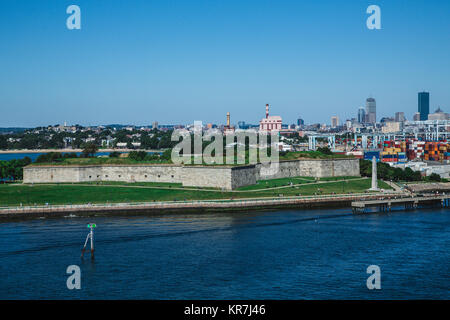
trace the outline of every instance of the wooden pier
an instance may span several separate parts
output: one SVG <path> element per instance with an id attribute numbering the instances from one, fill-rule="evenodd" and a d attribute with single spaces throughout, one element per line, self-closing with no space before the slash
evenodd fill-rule
<path id="1" fill-rule="evenodd" d="M 362 201 L 355 201 L 351 204 L 353 213 L 365 213 L 367 208 L 377 208 L 379 212 L 386 212 L 391 211 L 393 207 L 404 207 L 404 210 L 410 210 L 415 209 L 419 207 L 450 207 L 450 195 L 436 195 L 434 196 L 420 196 L 408 197 L 396 199 L 382 199 Z"/>

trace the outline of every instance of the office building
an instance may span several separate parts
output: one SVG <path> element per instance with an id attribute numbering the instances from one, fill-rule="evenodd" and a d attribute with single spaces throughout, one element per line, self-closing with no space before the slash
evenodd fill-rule
<path id="1" fill-rule="evenodd" d="M 334 128 L 338 127 L 339 125 L 339 117 L 337 116 L 332 116 L 331 119 L 331 127 Z"/>
<path id="2" fill-rule="evenodd" d="M 429 93 L 427 92 L 419 92 L 418 95 L 418 111 L 420 114 L 420 120 L 423 121 L 428 120 L 429 110 Z"/>
<path id="3" fill-rule="evenodd" d="M 365 109 L 364 107 L 360 107 L 358 110 L 358 115 L 357 120 L 358 118 L 358 123 L 365 123 L 365 119 L 366 115 Z"/>
<path id="4" fill-rule="evenodd" d="M 413 117 L 413 121 L 420 121 L 420 113 L 418 112 L 416 112 Z"/>
<path id="5" fill-rule="evenodd" d="M 376 102 L 374 98 L 367 98 L 366 101 L 366 122 L 369 123 L 373 124 L 376 123 Z"/>
<path id="6" fill-rule="evenodd" d="M 395 122 L 404 122 L 406 120 L 405 117 L 404 112 L 396 112 L 395 115 Z"/>

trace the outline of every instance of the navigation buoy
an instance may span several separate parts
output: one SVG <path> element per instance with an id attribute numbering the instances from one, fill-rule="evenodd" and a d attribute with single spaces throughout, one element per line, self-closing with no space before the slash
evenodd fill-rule
<path id="1" fill-rule="evenodd" d="M 91 250 L 91 259 L 94 259 L 94 248 L 93 237 L 94 235 L 93 230 L 96 226 L 96 224 L 94 223 L 90 223 L 86 226 L 91 229 L 87 236 L 85 241 L 84 246 L 82 249 L 81 257 L 82 259 L 84 254 L 89 238 L 91 247 L 90 252 Z"/>

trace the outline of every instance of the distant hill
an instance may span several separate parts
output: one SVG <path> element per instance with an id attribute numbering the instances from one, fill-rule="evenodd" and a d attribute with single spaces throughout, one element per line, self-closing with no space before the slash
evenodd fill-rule
<path id="1" fill-rule="evenodd" d="M 0 134 L 14 133 L 21 132 L 22 132 L 31 128 L 23 128 L 15 127 L 11 127 L 9 128 L 0 128 Z"/>

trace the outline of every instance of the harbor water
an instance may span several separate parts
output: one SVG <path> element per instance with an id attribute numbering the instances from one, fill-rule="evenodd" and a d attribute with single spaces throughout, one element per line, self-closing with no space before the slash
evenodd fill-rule
<path id="1" fill-rule="evenodd" d="M 103 217 L 85 218 L 73 216 L 0 223 L 0 299 L 450 299 L 450 210 L 440 208 L 355 215 L 348 209 L 288 210 L 242 213 L 209 213 L 148 216 Z M 89 229 L 85 226 L 90 222 L 97 223 L 94 235 L 95 260 L 91 261 L 88 252 L 81 261 L 80 252 Z M 68 290 L 66 283 L 69 276 L 66 272 L 69 265 L 78 265 L 81 270 L 81 289 Z M 367 268 L 372 265 L 379 266 L 381 274 L 381 290 L 369 290 L 366 283 L 368 277 Z"/>

